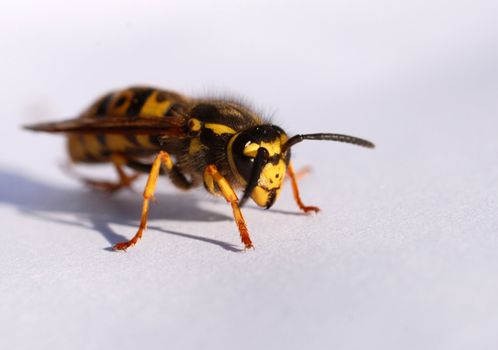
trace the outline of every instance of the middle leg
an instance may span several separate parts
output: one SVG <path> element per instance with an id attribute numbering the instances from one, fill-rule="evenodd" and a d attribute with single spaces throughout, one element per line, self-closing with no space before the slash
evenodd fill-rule
<path id="1" fill-rule="evenodd" d="M 137 232 L 131 240 L 124 242 L 117 243 L 113 248 L 116 250 L 125 250 L 134 245 L 135 245 L 142 236 L 146 228 L 150 201 L 153 199 L 158 177 L 161 169 L 161 164 L 165 167 L 167 171 L 171 171 L 174 165 L 168 153 L 164 151 L 160 151 L 155 158 L 150 169 L 150 171 L 143 195 L 143 203 L 139 228 Z"/>

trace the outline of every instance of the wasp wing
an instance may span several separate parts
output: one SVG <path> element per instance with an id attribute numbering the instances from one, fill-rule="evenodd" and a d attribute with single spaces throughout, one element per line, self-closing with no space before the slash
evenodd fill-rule
<path id="1" fill-rule="evenodd" d="M 129 118 L 117 117 L 95 118 L 83 118 L 71 119 L 58 122 L 50 122 L 24 126 L 24 128 L 30 130 L 57 133 L 71 133 L 98 134 L 120 134 L 174 136 L 179 137 L 186 136 L 183 127 L 186 119 L 182 116 L 170 116 L 163 118 Z"/>

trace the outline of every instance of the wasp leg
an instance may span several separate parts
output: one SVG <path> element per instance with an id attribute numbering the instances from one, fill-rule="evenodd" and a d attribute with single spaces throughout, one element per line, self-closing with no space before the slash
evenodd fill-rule
<path id="1" fill-rule="evenodd" d="M 139 172 L 130 176 L 125 173 L 123 166 L 127 164 L 127 160 L 124 156 L 117 154 L 113 154 L 111 157 L 112 164 L 113 164 L 118 174 L 119 178 L 118 182 L 111 182 L 95 180 L 79 176 L 79 179 L 85 183 L 86 185 L 96 189 L 101 190 L 107 191 L 112 193 L 117 191 L 123 188 L 131 188 L 132 183 L 140 176 Z"/>
<path id="2" fill-rule="evenodd" d="M 301 168 L 294 173 L 296 181 L 300 181 L 301 180 L 305 177 L 309 175 L 311 173 L 312 169 L 310 166 L 305 166 Z M 285 180 L 286 180 L 290 179 L 286 177 Z"/>
<path id="3" fill-rule="evenodd" d="M 293 167 L 291 163 L 289 163 L 287 170 L 290 177 L 293 192 L 294 198 L 297 204 L 300 209 L 307 213 L 312 211 L 317 212 L 321 209 L 315 206 L 308 206 L 304 205 L 300 197 L 299 191 L 297 183 L 296 175 L 294 171 Z"/>
<path id="4" fill-rule="evenodd" d="M 231 204 L 233 212 L 234 218 L 238 227 L 240 234 L 240 238 L 246 249 L 253 248 L 253 245 L 251 240 L 249 234 L 244 218 L 238 204 L 238 198 L 234 191 L 227 180 L 220 174 L 215 165 L 208 165 L 205 170 L 205 177 L 211 182 L 215 182 L 224 198 Z"/>
<path id="5" fill-rule="evenodd" d="M 187 179 L 187 177 L 180 170 L 177 165 L 173 164 L 173 168 L 165 170 L 161 168 L 159 174 L 163 175 L 167 173 L 175 186 L 183 190 L 187 190 L 193 187 L 193 183 Z M 150 173 L 152 164 L 143 163 L 135 160 L 127 160 L 126 166 L 131 168 L 137 171 L 143 172 Z"/>
<path id="6" fill-rule="evenodd" d="M 137 232 L 132 239 L 126 242 L 121 242 L 114 245 L 113 249 L 118 250 L 124 250 L 136 244 L 141 237 L 147 226 L 147 219 L 149 208 L 149 203 L 151 199 L 153 199 L 157 181 L 161 168 L 163 164 L 168 171 L 173 168 L 173 163 L 168 153 L 160 151 L 155 158 L 152 164 L 147 182 L 143 194 L 144 199 L 143 203 L 139 228 Z"/>

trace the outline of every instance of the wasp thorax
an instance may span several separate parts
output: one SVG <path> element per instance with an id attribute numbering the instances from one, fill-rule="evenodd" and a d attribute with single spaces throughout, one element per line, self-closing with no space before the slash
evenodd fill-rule
<path id="1" fill-rule="evenodd" d="M 228 149 L 228 156 L 232 171 L 241 185 L 246 187 L 246 189 L 251 191 L 250 197 L 260 206 L 269 208 L 273 205 L 279 193 L 285 174 L 290 155 L 289 150 L 282 154 L 282 145 L 287 139 L 285 132 L 279 127 L 272 125 L 262 125 L 244 131 L 234 135 L 230 141 Z M 256 182 L 251 184 L 251 179 Z"/>

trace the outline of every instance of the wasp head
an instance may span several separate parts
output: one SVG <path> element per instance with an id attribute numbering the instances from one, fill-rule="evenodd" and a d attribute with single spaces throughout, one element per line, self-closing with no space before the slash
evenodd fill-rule
<path id="1" fill-rule="evenodd" d="M 245 190 L 244 195 L 240 202 L 241 206 L 250 197 L 254 200 L 256 204 L 262 207 L 269 208 L 273 205 L 280 192 L 290 157 L 290 150 L 284 150 L 283 146 L 288 138 L 284 131 L 279 127 L 272 125 L 260 125 L 243 131 L 233 136 L 229 142 L 228 149 L 228 157 L 231 169 L 234 174 L 240 183 L 245 186 Z"/>

